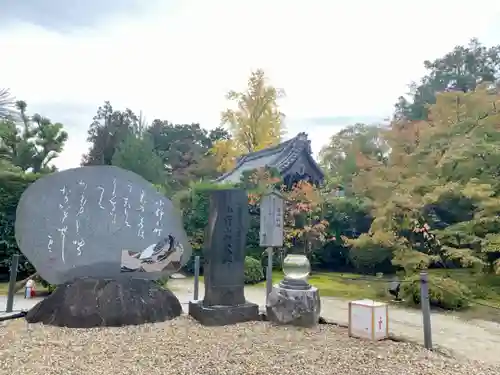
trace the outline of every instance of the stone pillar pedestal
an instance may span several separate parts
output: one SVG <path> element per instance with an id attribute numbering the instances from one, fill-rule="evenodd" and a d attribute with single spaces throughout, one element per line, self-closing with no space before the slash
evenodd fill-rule
<path id="1" fill-rule="evenodd" d="M 258 305 L 246 301 L 244 294 L 244 264 L 247 232 L 249 224 L 248 203 L 247 193 L 241 189 L 224 189 L 212 191 L 210 199 L 210 207 L 209 222 L 205 238 L 204 255 L 204 278 L 205 292 L 203 301 L 190 301 L 189 306 L 189 315 L 204 325 L 226 325 L 255 320 L 259 320 L 259 309 Z"/>
<path id="2" fill-rule="evenodd" d="M 266 310 L 269 321 L 279 324 L 284 324 L 305 327 L 313 327 L 317 325 L 319 321 L 321 306 L 319 292 L 317 288 L 313 287 L 306 289 L 293 289 L 285 288 L 279 285 L 274 285 L 272 291 L 269 296 Z"/>
<path id="3" fill-rule="evenodd" d="M 200 323 L 207 326 L 221 326 L 234 324 L 251 321 L 255 321 L 259 320 L 259 309 L 258 305 L 250 302 L 234 306 L 204 306 L 202 301 L 189 301 L 189 315 L 195 319 Z"/>

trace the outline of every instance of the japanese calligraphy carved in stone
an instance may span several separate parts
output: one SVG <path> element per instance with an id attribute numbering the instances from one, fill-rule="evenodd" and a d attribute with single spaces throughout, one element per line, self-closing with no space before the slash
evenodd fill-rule
<path id="1" fill-rule="evenodd" d="M 118 275 L 153 279 L 166 276 L 177 271 L 191 256 L 191 248 L 183 228 L 180 214 L 169 199 L 158 193 L 154 186 L 135 173 L 111 166 L 89 166 L 57 172 L 39 179 L 24 192 L 17 207 L 15 232 L 18 244 L 21 250 L 45 280 L 53 284 L 61 284 L 78 277 L 113 277 Z"/>

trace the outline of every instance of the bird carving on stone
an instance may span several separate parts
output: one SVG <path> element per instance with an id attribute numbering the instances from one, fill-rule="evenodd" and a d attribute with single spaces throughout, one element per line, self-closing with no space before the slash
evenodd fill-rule
<path id="1" fill-rule="evenodd" d="M 166 261 L 165 266 L 169 263 L 180 263 L 183 252 L 183 248 L 181 244 L 177 242 L 173 236 L 169 234 L 168 236 L 162 239 L 157 243 L 149 246 L 143 250 L 132 255 L 127 251 L 129 258 L 135 259 L 136 261 L 129 265 L 123 263 L 130 263 L 122 261 L 122 267 L 121 268 L 122 272 L 128 272 L 137 271 L 148 272 L 148 270 L 143 268 L 142 265 L 146 266 L 151 265 L 160 264 Z M 136 267 L 132 266 L 133 263 Z"/>

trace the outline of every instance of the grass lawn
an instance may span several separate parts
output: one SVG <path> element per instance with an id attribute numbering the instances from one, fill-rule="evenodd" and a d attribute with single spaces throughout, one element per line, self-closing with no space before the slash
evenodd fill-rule
<path id="1" fill-rule="evenodd" d="M 382 301 L 388 301 L 393 298 L 387 292 L 388 284 L 388 280 L 374 281 L 365 280 L 366 276 L 352 273 L 328 272 L 313 273 L 309 280 L 310 284 L 318 288 L 322 297 L 333 297 L 351 300 L 366 299 L 370 299 Z M 466 319 L 481 319 L 500 322 L 500 276 L 490 275 L 474 275 L 469 270 L 463 269 L 456 269 L 454 270 L 430 270 L 429 273 L 438 274 L 443 277 L 449 277 L 457 280 L 469 287 L 476 297 L 475 302 L 498 307 L 498 309 L 480 305 L 476 305 L 464 311 L 456 312 L 450 312 Z M 283 278 L 283 273 L 278 271 L 273 271 L 273 284 L 279 283 Z M 8 287 L 8 283 L 0 283 L 0 295 L 7 295 Z M 252 287 L 265 288 L 266 283 L 264 281 Z M 37 284 L 37 291 L 47 291 L 39 284 Z M 22 295 L 24 292 L 24 288 L 17 292 Z M 203 276 L 200 276 L 200 282 L 204 281 Z M 374 276 L 367 276 L 371 278 Z"/>
<path id="2" fill-rule="evenodd" d="M 373 278 L 373 276 L 367 276 L 351 273 L 329 272 L 313 273 L 308 282 L 320 290 L 321 296 L 342 298 L 347 299 L 362 299 L 387 300 L 391 299 L 387 292 L 388 284 L 389 280 L 373 281 L 369 281 L 364 278 Z M 476 301 L 500 307 L 500 276 L 484 275 L 479 276 L 472 274 L 466 269 L 458 269 L 454 270 L 430 270 L 429 272 L 433 274 L 438 274 L 443 277 L 450 277 L 459 281 L 469 287 L 475 296 L 481 296 Z M 283 273 L 278 271 L 273 271 L 273 285 L 283 279 Z M 264 281 L 253 286 L 265 288 L 266 283 Z M 499 315 L 500 311 L 493 311 L 492 313 Z M 478 307 L 471 310 L 484 310 Z M 200 282 L 203 282 L 203 276 L 200 276 Z"/>
<path id="3" fill-rule="evenodd" d="M 374 299 L 383 300 L 388 298 L 384 297 L 388 284 L 385 282 L 374 282 L 370 283 L 365 280 L 348 280 L 351 279 L 360 279 L 362 275 L 350 273 L 333 273 L 315 273 L 308 280 L 310 284 L 316 287 L 320 290 L 321 296 L 342 298 L 349 299 Z M 273 284 L 279 283 L 283 278 L 283 273 L 279 271 L 273 271 Z M 252 286 L 265 288 L 267 282 L 262 282 Z M 203 276 L 200 276 L 200 282 L 203 282 Z"/>
<path id="4" fill-rule="evenodd" d="M 2 282 L 4 283 L 0 283 L 0 295 L 7 295 L 8 293 L 8 282 Z M 24 288 L 23 288 L 16 293 L 16 294 L 20 294 L 23 295 L 24 293 Z"/>
<path id="5" fill-rule="evenodd" d="M 333 273 L 315 273 L 309 278 L 309 282 L 320 290 L 321 296 L 326 297 L 334 297 L 352 300 L 365 299 L 371 299 L 381 301 L 388 301 L 393 298 L 387 293 L 388 281 L 370 281 L 363 279 L 363 275 L 348 273 Z M 430 273 L 438 274 L 443 277 L 450 277 L 463 283 L 469 287 L 474 294 L 482 297 L 475 299 L 476 302 L 498 307 L 498 309 L 479 305 L 474 305 L 470 308 L 463 311 L 452 311 L 451 313 L 465 319 L 479 319 L 500 322 L 500 276 L 484 275 L 479 276 L 472 274 L 467 270 L 430 270 Z M 273 272 L 273 284 L 278 283 L 283 277 L 282 272 Z M 265 287 L 265 282 L 254 285 L 257 287 Z"/>
<path id="6" fill-rule="evenodd" d="M 8 291 L 8 283 L 0 283 L 0 295 L 7 295 Z"/>
<path id="7" fill-rule="evenodd" d="M 313 273 L 309 279 L 309 283 L 319 289 L 321 296 L 328 297 L 333 297 L 349 299 L 375 299 L 382 300 L 387 299 L 386 292 L 388 284 L 387 282 L 378 281 L 372 282 L 361 279 L 362 275 L 350 273 L 338 273 L 332 272 L 330 273 Z M 273 285 L 283 279 L 283 273 L 278 271 L 273 271 Z M 265 287 L 265 281 L 255 285 L 259 287 Z"/>
<path id="8" fill-rule="evenodd" d="M 475 300 L 476 304 L 470 308 L 465 310 L 452 313 L 466 319 L 480 319 L 500 322 L 500 276 L 494 275 L 474 275 L 468 269 L 441 270 L 432 270 L 429 272 L 445 277 L 449 277 L 462 283 L 468 287 L 476 297 Z"/>
<path id="9" fill-rule="evenodd" d="M 0 283 L 0 295 L 7 295 L 8 293 L 8 282 L 3 282 L 5 283 Z M 40 284 L 38 282 L 36 285 L 36 291 L 41 292 L 47 292 L 47 289 Z M 24 295 L 24 288 L 23 288 L 16 293 L 16 294 L 20 295 Z"/>

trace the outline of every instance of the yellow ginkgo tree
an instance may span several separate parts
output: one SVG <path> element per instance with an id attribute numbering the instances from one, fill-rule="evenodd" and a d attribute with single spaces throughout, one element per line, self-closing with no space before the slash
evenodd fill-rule
<path id="1" fill-rule="evenodd" d="M 227 100 L 235 104 L 234 108 L 227 109 L 221 113 L 221 124 L 226 126 L 231 135 L 231 139 L 216 142 L 211 151 L 218 163 L 219 172 L 229 171 L 234 166 L 238 156 L 279 144 L 284 134 L 284 114 L 280 111 L 277 101 L 284 96 L 284 91 L 276 88 L 267 83 L 266 76 L 262 70 L 255 70 L 250 76 L 247 89 L 243 92 L 231 91 L 226 95 Z"/>

